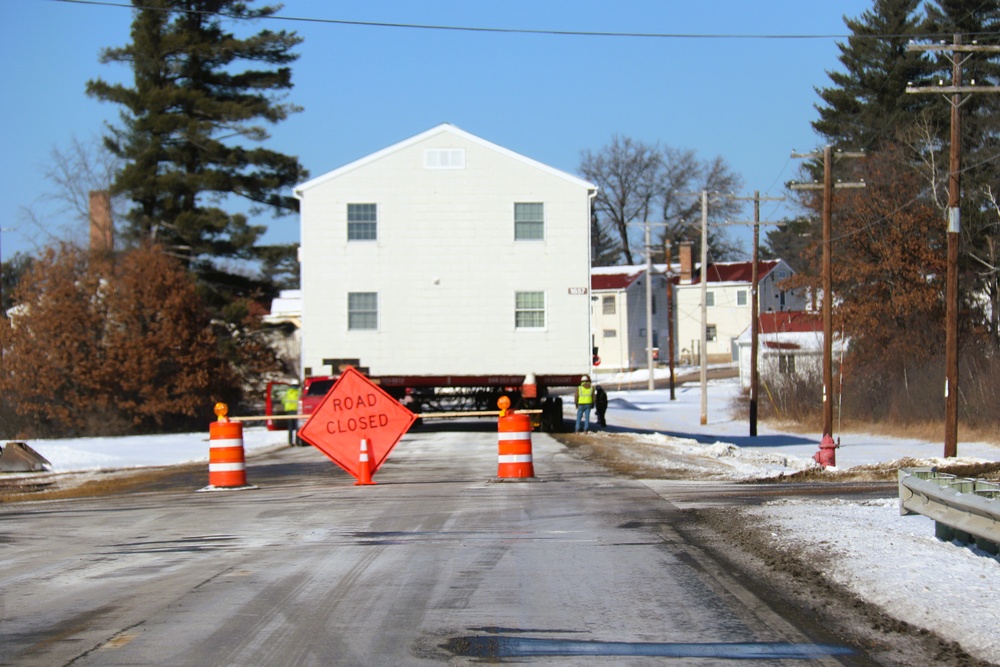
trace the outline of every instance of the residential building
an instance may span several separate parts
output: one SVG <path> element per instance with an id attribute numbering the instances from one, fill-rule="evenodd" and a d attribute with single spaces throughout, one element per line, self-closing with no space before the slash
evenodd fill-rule
<path id="1" fill-rule="evenodd" d="M 449 125 L 443 124 L 301 184 L 294 190 L 301 203 L 302 362 L 304 375 L 331 373 L 331 359 L 356 359 L 374 375 L 491 375 L 516 372 L 580 374 L 590 370 L 591 346 L 589 311 L 590 257 L 590 209 L 596 186 Z"/>
<path id="2" fill-rule="evenodd" d="M 823 346 L 823 327 L 822 316 L 815 312 L 790 311 L 776 312 L 772 311 L 760 314 L 758 330 L 758 348 L 757 353 L 759 378 L 766 383 L 773 383 L 783 376 L 822 377 Z M 750 386 L 752 354 L 752 331 L 748 326 L 738 339 L 737 343 L 741 386 L 746 389 Z M 834 365 L 838 365 L 844 349 L 843 342 L 840 336 L 835 336 L 831 343 Z"/>
<path id="3" fill-rule="evenodd" d="M 693 264 L 691 243 L 680 246 L 680 271 L 676 288 L 676 341 L 678 358 L 696 364 L 700 358 L 701 343 L 703 275 L 707 281 L 704 285 L 705 301 L 705 325 L 707 332 L 706 355 L 712 363 L 733 362 L 737 359 L 736 340 L 751 322 L 752 280 L 752 261 L 710 263 L 704 271 Z M 758 312 L 762 315 L 769 312 L 804 311 L 808 306 L 805 289 L 788 289 L 785 282 L 794 272 L 783 259 L 758 261 Z"/>
<path id="4" fill-rule="evenodd" d="M 625 370 L 648 367 L 648 342 L 647 327 L 651 327 L 654 359 L 665 361 L 667 357 L 668 333 L 666 278 L 664 274 L 665 265 L 656 265 L 652 271 L 651 326 L 647 321 L 646 287 L 646 266 L 594 267 L 591 272 L 591 305 L 592 333 L 596 371 Z"/>

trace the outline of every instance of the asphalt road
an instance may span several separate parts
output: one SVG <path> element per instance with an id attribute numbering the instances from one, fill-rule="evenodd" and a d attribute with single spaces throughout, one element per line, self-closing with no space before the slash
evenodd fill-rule
<path id="1" fill-rule="evenodd" d="M 806 618 L 770 605 L 675 528 L 681 514 L 669 488 L 615 476 L 575 456 L 548 435 L 533 434 L 535 480 L 498 482 L 494 424 L 465 431 L 452 424 L 415 430 L 403 440 L 369 486 L 360 486 L 311 447 L 289 448 L 249 460 L 248 480 L 257 490 L 199 492 L 199 485 L 98 498 L 0 504 L 0 665 L 390 665 L 512 663 L 550 664 L 697 665 L 870 665 L 864 650 L 823 634 Z M 678 482 L 679 497 L 697 496 L 697 483 Z"/>

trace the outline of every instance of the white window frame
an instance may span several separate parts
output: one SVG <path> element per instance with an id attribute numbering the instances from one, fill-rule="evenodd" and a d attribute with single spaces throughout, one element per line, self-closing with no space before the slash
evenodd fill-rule
<path id="1" fill-rule="evenodd" d="M 378 204 L 371 202 L 351 202 L 347 204 L 346 218 L 347 222 L 347 241 L 354 242 L 378 241 Z M 352 213 L 357 213 L 360 209 L 351 209 L 355 207 L 371 207 L 374 214 L 374 220 L 360 219 L 352 220 Z"/>
<path id="2" fill-rule="evenodd" d="M 347 327 L 348 331 L 378 331 L 379 327 L 379 311 L 380 301 L 378 292 L 348 292 L 347 303 Z M 355 296 L 373 297 L 374 301 L 374 309 L 355 306 L 352 302 Z M 356 318 L 359 319 L 374 315 L 374 322 L 369 326 L 367 321 L 363 321 L 359 322 L 355 325 Z M 364 306 L 371 304 L 361 304 Z"/>
<path id="3" fill-rule="evenodd" d="M 749 303 L 748 294 L 748 290 L 744 289 L 739 289 L 736 294 L 737 298 L 737 306 L 747 306 Z"/>
<path id="4" fill-rule="evenodd" d="M 616 296 L 612 294 L 613 295 L 602 295 L 602 315 L 616 315 Z"/>
<path id="5" fill-rule="evenodd" d="M 466 154 L 464 148 L 430 148 L 424 150 L 424 168 L 431 170 L 463 170 L 466 166 Z"/>
<path id="6" fill-rule="evenodd" d="M 706 341 L 713 342 L 717 341 L 718 333 L 717 324 L 706 324 Z"/>
<path id="7" fill-rule="evenodd" d="M 794 354 L 790 354 L 778 353 L 778 373 L 795 375 L 796 371 L 796 363 Z"/>
<path id="8" fill-rule="evenodd" d="M 706 290 L 706 307 L 715 307 L 715 293 L 711 290 Z"/>
<path id="9" fill-rule="evenodd" d="M 514 219 L 514 241 L 545 241 L 545 214 L 543 202 L 515 202 L 513 215 Z M 529 210 L 534 212 L 536 206 L 540 215 L 537 219 L 532 215 L 526 215 Z"/>
<path id="10" fill-rule="evenodd" d="M 544 330 L 546 325 L 546 295 L 544 291 L 540 290 L 519 290 L 514 293 L 514 324 L 515 330 L 522 331 L 537 331 Z M 533 304 L 521 304 L 521 297 L 536 296 L 541 296 L 541 308 Z M 521 325 L 522 316 L 528 317 L 539 313 L 541 314 L 541 324 L 531 322 Z"/>

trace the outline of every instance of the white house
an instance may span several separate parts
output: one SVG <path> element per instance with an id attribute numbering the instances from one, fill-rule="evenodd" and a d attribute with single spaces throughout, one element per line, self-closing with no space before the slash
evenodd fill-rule
<path id="1" fill-rule="evenodd" d="M 757 357 L 759 378 L 767 382 L 784 375 L 806 376 L 810 375 L 821 376 L 823 356 L 823 324 L 821 315 L 814 312 L 791 311 L 777 312 L 761 313 L 759 320 Z M 752 332 L 749 325 L 737 341 L 741 385 L 744 389 L 750 386 L 752 351 Z M 830 342 L 835 364 L 839 363 L 843 350 L 843 341 L 838 335 Z"/>
<path id="2" fill-rule="evenodd" d="M 302 366 L 305 376 L 331 372 L 330 359 L 356 359 L 374 375 L 456 375 L 514 373 L 587 373 L 591 359 L 589 292 L 590 276 L 590 207 L 596 186 L 449 125 L 443 124 L 295 187 L 301 205 Z"/>
<path id="3" fill-rule="evenodd" d="M 701 267 L 694 269 L 691 244 L 680 244 L 680 273 L 676 288 L 676 341 L 679 357 L 696 362 L 700 355 L 702 314 L 702 280 L 705 275 L 706 314 L 705 318 L 707 333 L 706 354 L 711 361 L 735 361 L 737 356 L 736 340 L 751 322 L 752 261 L 710 263 L 704 272 Z M 782 283 L 794 273 L 791 268 L 783 259 L 758 261 L 758 313 L 807 310 L 806 290 L 788 290 Z"/>
<path id="4" fill-rule="evenodd" d="M 300 377 L 301 345 L 301 305 L 302 297 L 301 290 L 281 290 L 278 297 L 272 299 L 270 312 L 262 318 L 262 322 L 266 327 L 268 344 L 273 348 L 291 375 L 287 380 L 295 380 Z"/>
<path id="5" fill-rule="evenodd" d="M 646 291 L 647 285 L 645 266 L 594 267 L 591 272 L 591 309 L 593 346 L 600 363 L 594 371 L 611 370 L 627 370 L 646 367 L 648 362 L 647 347 L 648 343 L 647 328 L 651 328 L 654 353 L 664 350 L 661 360 L 665 360 L 669 338 L 668 333 L 666 278 L 664 274 L 665 265 L 656 265 L 652 273 L 651 326 L 647 321 Z"/>

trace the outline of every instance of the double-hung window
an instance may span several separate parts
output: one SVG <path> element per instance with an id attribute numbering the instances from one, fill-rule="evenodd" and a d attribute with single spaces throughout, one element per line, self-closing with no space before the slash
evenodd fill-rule
<path id="1" fill-rule="evenodd" d="M 514 222 L 515 240 L 544 240 L 544 203 L 514 203 Z"/>
<path id="2" fill-rule="evenodd" d="M 606 295 L 602 297 L 602 314 L 608 315 L 612 315 L 616 314 L 616 297 L 613 295 Z"/>
<path id="3" fill-rule="evenodd" d="M 350 292 L 348 296 L 348 330 L 378 330 L 378 292 Z"/>
<path id="4" fill-rule="evenodd" d="M 347 237 L 349 241 L 356 241 L 377 240 L 377 203 L 348 203 L 347 208 Z"/>
<path id="5" fill-rule="evenodd" d="M 541 329 L 545 327 L 545 293 L 540 291 L 515 292 L 515 329 Z"/>

